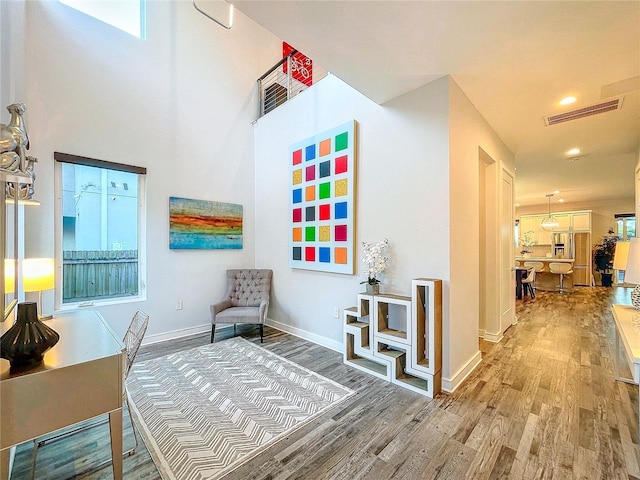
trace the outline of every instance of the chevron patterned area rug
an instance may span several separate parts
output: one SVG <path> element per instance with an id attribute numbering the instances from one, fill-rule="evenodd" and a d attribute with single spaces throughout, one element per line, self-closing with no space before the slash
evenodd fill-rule
<path id="1" fill-rule="evenodd" d="M 355 392 L 239 337 L 134 364 L 127 381 L 133 412 L 154 462 L 164 480 L 217 479 L 272 445 L 277 441 L 350 396 Z"/>

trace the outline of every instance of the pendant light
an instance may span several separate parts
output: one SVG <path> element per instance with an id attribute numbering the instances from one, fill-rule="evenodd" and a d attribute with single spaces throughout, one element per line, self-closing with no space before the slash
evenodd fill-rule
<path id="1" fill-rule="evenodd" d="M 551 205 L 550 207 L 551 198 L 555 195 L 552 193 L 545 195 L 548 199 L 548 216 L 544 218 L 541 224 L 541 228 L 545 231 L 550 232 L 557 228 L 560 224 L 552 218 L 551 213 Z"/>

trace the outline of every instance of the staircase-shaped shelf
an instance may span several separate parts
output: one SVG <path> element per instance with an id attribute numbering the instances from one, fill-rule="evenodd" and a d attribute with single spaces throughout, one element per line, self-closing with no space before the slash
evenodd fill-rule
<path id="1" fill-rule="evenodd" d="M 352 307 L 344 310 L 344 362 L 353 367 L 432 398 L 441 388 L 441 324 L 442 280 L 420 278 L 412 280 L 412 297 L 384 294 L 374 295 L 359 293 L 357 307 Z"/>

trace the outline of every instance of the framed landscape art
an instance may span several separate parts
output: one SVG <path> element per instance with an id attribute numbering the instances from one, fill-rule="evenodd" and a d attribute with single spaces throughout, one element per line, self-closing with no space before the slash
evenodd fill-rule
<path id="1" fill-rule="evenodd" d="M 169 211 L 170 215 L 170 249 L 241 249 L 243 245 L 243 205 L 201 200 L 188 199 L 176 197 L 170 197 Z"/>
<path id="2" fill-rule="evenodd" d="M 305 139 L 290 146 L 288 162 L 290 166 L 290 192 L 289 265 L 294 268 L 349 274 L 354 274 L 355 224 L 356 133 L 356 122 L 353 120 L 329 130 Z"/>

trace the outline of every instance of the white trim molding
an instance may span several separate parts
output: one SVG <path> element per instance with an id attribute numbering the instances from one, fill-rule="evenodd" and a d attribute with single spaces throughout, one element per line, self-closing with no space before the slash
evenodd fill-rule
<path id="1" fill-rule="evenodd" d="M 467 361 L 465 365 L 455 373 L 451 379 L 443 377 L 442 380 L 442 390 L 447 393 L 453 393 L 477 367 L 482 361 L 482 351 L 477 351 L 475 355 Z"/>
<path id="2" fill-rule="evenodd" d="M 342 342 L 335 341 L 322 336 L 317 335 L 301 329 L 267 318 L 264 324 L 295 336 L 325 347 L 340 353 L 343 351 L 343 346 Z"/>
<path id="3" fill-rule="evenodd" d="M 170 340 L 201 334 L 206 332 L 211 333 L 211 323 L 201 325 L 162 333 L 151 335 L 146 335 L 142 343 L 144 345 L 148 345 Z"/>
<path id="4" fill-rule="evenodd" d="M 485 330 L 483 335 L 482 336 L 483 339 L 489 342 L 495 343 L 499 343 L 502 340 L 504 336 L 502 332 L 491 333 Z"/>

